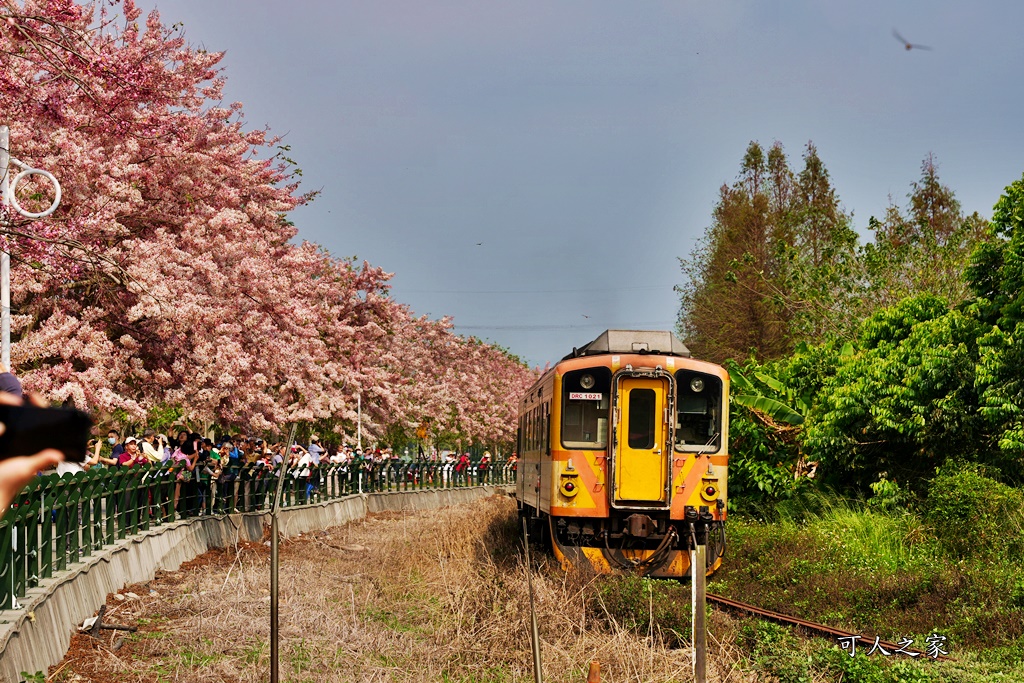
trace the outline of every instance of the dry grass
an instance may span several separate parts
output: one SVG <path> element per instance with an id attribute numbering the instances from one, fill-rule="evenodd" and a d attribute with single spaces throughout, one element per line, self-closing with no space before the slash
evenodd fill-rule
<path id="1" fill-rule="evenodd" d="M 329 681 L 458 681 L 503 682 L 532 681 L 528 590 L 516 529 L 514 501 L 498 496 L 463 507 L 416 513 L 375 515 L 367 520 L 296 539 L 282 544 L 281 583 L 281 681 L 318 683 Z M 53 679 L 66 682 L 267 681 L 269 668 L 269 548 L 253 544 L 208 554 L 145 585 L 128 587 L 142 598 L 120 602 L 111 597 L 111 620 L 138 625 L 140 630 L 114 652 L 111 645 L 118 636 L 106 636 L 102 645 L 80 636 Z M 604 579 L 579 573 L 565 575 L 546 557 L 535 552 L 534 584 L 541 627 L 545 682 L 583 683 L 591 659 L 601 661 L 603 682 L 691 681 L 690 650 L 666 648 L 653 625 L 647 634 L 623 627 L 602 605 L 594 584 Z M 752 680 L 732 669 L 740 658 L 731 638 L 718 643 L 713 620 L 709 680 L 719 682 Z M 732 630 L 723 624 L 718 636 Z"/>

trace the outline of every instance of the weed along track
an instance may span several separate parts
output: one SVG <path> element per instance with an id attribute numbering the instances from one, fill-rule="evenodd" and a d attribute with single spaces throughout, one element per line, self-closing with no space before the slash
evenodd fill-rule
<path id="1" fill-rule="evenodd" d="M 888 641 L 875 639 L 796 617 L 757 607 L 753 605 L 714 594 L 708 593 L 706 597 L 707 601 L 721 606 L 733 611 L 744 613 L 763 619 L 786 625 L 797 627 L 812 634 L 832 638 L 834 642 L 841 638 L 846 639 L 852 639 L 858 644 L 869 648 L 876 645 L 893 652 L 898 651 L 908 654 L 919 656 L 925 656 L 925 652 Z M 948 661 L 952 659 L 939 654 L 936 659 Z"/>
<path id="2" fill-rule="evenodd" d="M 507 683 L 532 681 L 528 595 L 514 500 L 503 495 L 470 504 L 432 511 L 373 514 L 365 520 L 293 538 L 281 544 L 281 680 L 310 683 L 357 681 L 450 681 Z M 131 635 L 75 636 L 66 660 L 51 669 L 52 680 L 64 683 L 253 682 L 267 680 L 269 668 L 269 546 L 255 542 L 208 553 L 172 572 L 161 572 L 149 583 L 129 586 L 107 599 L 106 619 L 139 628 Z M 537 603 L 545 682 L 583 683 L 592 660 L 600 660 L 603 682 L 679 682 L 691 680 L 691 656 L 680 629 L 661 628 L 654 618 L 627 619 L 619 606 L 630 603 L 652 615 L 645 587 L 632 592 L 633 582 L 581 573 L 564 574 L 552 557 L 534 554 L 533 580 Z M 739 683 L 756 680 L 733 669 L 741 655 L 726 637 L 712 651 L 709 681 Z"/>

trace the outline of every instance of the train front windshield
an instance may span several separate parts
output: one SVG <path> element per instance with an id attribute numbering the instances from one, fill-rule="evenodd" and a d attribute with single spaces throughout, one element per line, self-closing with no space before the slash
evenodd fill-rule
<path id="1" fill-rule="evenodd" d="M 606 368 L 589 368 L 584 370 L 568 372 L 563 376 L 562 435 L 563 446 L 568 449 L 603 449 L 607 446 L 608 423 L 611 395 L 611 371 Z"/>
<path id="2" fill-rule="evenodd" d="M 722 413 L 722 382 L 717 376 L 697 372 L 680 370 L 676 374 L 676 411 L 675 450 L 687 452 L 718 452 L 721 447 Z"/>

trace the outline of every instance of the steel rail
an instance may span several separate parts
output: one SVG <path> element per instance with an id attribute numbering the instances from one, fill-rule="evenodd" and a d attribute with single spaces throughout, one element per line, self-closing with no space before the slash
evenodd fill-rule
<path id="1" fill-rule="evenodd" d="M 778 623 L 800 627 L 813 633 L 827 635 L 839 638 L 855 638 L 856 642 L 868 647 L 872 647 L 876 645 L 875 639 L 851 632 L 824 625 L 770 610 L 760 608 L 750 604 L 731 599 L 716 594 L 706 593 L 706 600 L 728 608 L 753 614 Z M 924 652 L 915 648 L 903 647 L 890 641 L 878 640 L 876 644 L 883 648 L 906 653 L 917 654 L 925 657 L 947 661 L 955 661 L 952 657 L 941 655 L 932 658 Z"/>

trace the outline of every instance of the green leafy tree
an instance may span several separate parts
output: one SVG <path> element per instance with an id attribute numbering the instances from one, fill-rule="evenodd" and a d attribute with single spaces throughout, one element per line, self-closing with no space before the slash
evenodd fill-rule
<path id="1" fill-rule="evenodd" d="M 988 453 L 983 426 L 976 412 L 977 396 L 974 386 L 976 342 L 980 329 L 976 321 L 959 310 L 950 311 L 944 300 L 927 294 L 879 311 L 864 322 L 854 352 L 839 356 L 834 374 L 823 382 L 808 420 L 803 444 L 810 456 L 821 461 L 824 480 L 839 488 L 867 493 L 869 485 L 883 477 L 915 487 L 950 456 L 967 454 L 976 459 Z"/>
<path id="2" fill-rule="evenodd" d="M 969 309 L 984 326 L 985 334 L 978 340 L 979 350 L 976 384 L 980 397 L 980 412 L 995 435 L 1000 452 L 1010 461 L 1006 467 L 1019 477 L 1020 467 L 1024 462 L 1024 178 L 1009 185 L 995 207 L 988 233 L 989 240 L 976 248 L 967 272 L 967 281 L 976 298 Z"/>
<path id="3" fill-rule="evenodd" d="M 906 297 L 930 294 L 946 299 L 952 306 L 963 302 L 970 294 L 963 272 L 974 249 L 987 238 L 986 221 L 976 213 L 965 217 L 953 191 L 940 181 L 934 156 L 929 154 L 922 163 L 921 178 L 912 184 L 906 213 L 891 203 L 881 221 L 871 217 L 868 228 L 874 233 L 874 241 L 864 246 L 861 255 L 864 283 L 862 316 L 866 317 L 880 308 L 892 305 Z"/>

